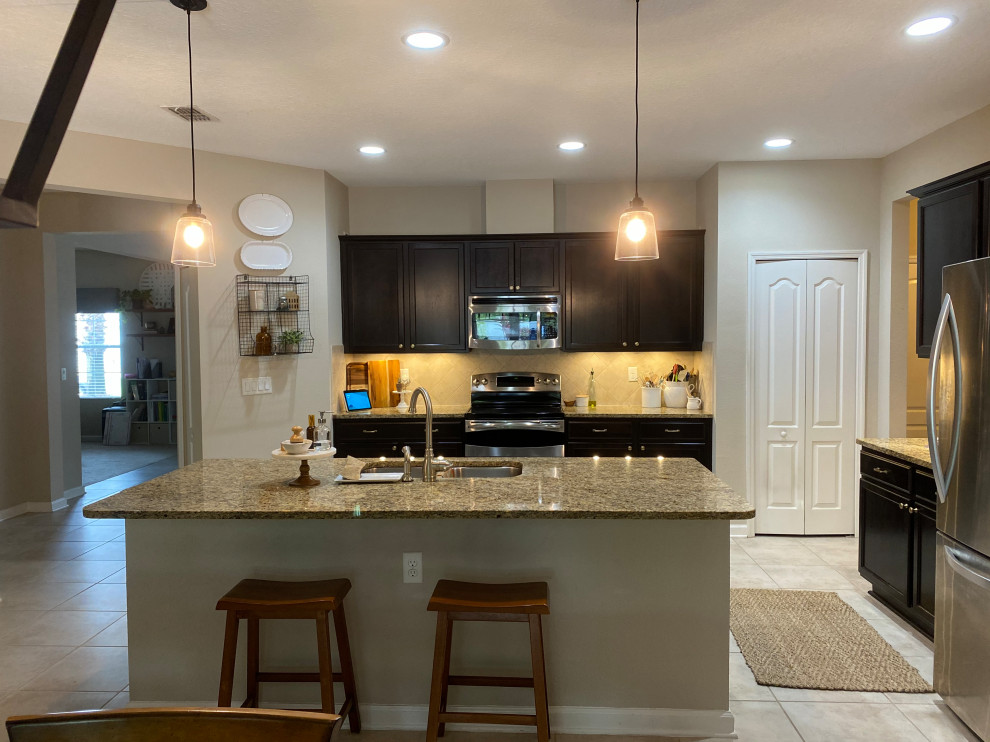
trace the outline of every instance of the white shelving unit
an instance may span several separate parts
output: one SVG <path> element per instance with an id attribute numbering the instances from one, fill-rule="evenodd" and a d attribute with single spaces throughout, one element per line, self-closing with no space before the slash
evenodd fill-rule
<path id="1" fill-rule="evenodd" d="M 152 379 L 125 379 L 126 406 L 131 426 L 130 444 L 149 445 L 177 444 L 177 410 L 176 379 L 172 377 Z"/>

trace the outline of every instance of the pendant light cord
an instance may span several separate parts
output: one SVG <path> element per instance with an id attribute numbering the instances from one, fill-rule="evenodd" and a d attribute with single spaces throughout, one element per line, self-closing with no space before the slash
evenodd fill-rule
<path id="1" fill-rule="evenodd" d="M 639 20 L 640 0 L 636 0 L 636 4 L 635 63 L 635 188 L 635 198 L 639 199 L 638 186 L 639 160 L 639 104 L 638 100 L 639 80 Z"/>
<path id="2" fill-rule="evenodd" d="M 192 58 L 191 25 L 191 9 L 187 6 L 187 31 L 188 53 L 189 79 L 190 100 L 189 115 L 190 127 L 192 178 L 192 202 L 196 204 L 196 173 L 195 150 L 194 125 L 193 81 Z"/>

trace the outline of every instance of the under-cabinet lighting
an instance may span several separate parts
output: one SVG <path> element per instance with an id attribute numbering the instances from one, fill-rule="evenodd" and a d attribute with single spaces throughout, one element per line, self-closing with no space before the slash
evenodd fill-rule
<path id="1" fill-rule="evenodd" d="M 600 458 L 600 456 L 599 455 L 595 455 L 592 457 L 594 461 L 598 461 Z"/>

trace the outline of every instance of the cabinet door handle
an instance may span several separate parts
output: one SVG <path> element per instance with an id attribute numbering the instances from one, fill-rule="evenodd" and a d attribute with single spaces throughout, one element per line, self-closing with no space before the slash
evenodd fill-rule
<path id="1" fill-rule="evenodd" d="M 411 344 L 410 347 L 412 349 L 414 349 L 416 347 L 415 344 Z"/>
<path id="2" fill-rule="evenodd" d="M 911 514 L 916 514 L 920 511 L 916 508 L 908 507 L 907 509 L 910 515 Z"/>
<path id="3" fill-rule="evenodd" d="M 908 509 L 908 506 L 904 503 L 898 503 L 898 508 L 902 510 Z"/>
<path id="4" fill-rule="evenodd" d="M 876 473 L 880 474 L 885 475 L 890 473 L 889 469 L 877 467 L 873 467 L 873 471 Z"/>
<path id="5" fill-rule="evenodd" d="M 431 432 L 435 434 L 439 432 L 439 429 L 437 428 L 433 428 Z"/>
<path id="6" fill-rule="evenodd" d="M 632 451 L 633 450 L 633 446 L 632 445 L 628 445 L 627 448 L 628 451 Z"/>
<path id="7" fill-rule="evenodd" d="M 645 445 L 641 445 L 640 447 L 640 451 L 643 452 L 645 452 Z"/>
<path id="8" fill-rule="evenodd" d="M 634 346 L 638 347 L 640 344 L 639 340 L 638 342 L 637 340 L 635 343 L 634 341 Z"/>
<path id="9" fill-rule="evenodd" d="M 401 343 L 398 345 L 399 349 L 401 349 L 405 346 Z"/>
<path id="10" fill-rule="evenodd" d="M 622 347 L 627 347 L 627 342 L 622 342 Z"/>
<path id="11" fill-rule="evenodd" d="M 597 433 L 603 433 L 607 432 L 608 428 L 603 428 L 601 429 L 592 429 L 592 432 Z"/>
<path id="12" fill-rule="evenodd" d="M 371 429 L 373 430 L 366 429 L 362 429 L 362 433 L 367 434 L 375 434 L 379 431 L 376 429 Z"/>
<path id="13" fill-rule="evenodd" d="M 672 433 L 670 434 L 677 433 L 681 433 L 680 429 L 669 429 L 665 428 L 664 431 L 666 433 Z"/>
<path id="14" fill-rule="evenodd" d="M 392 451 L 396 451 L 397 449 L 397 445 L 393 445 L 391 448 Z"/>

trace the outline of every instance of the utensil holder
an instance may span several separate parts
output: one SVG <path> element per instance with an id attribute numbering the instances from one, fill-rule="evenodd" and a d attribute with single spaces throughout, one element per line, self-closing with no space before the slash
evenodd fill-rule
<path id="1" fill-rule="evenodd" d="M 686 408 L 689 393 L 694 391 L 694 385 L 687 382 L 680 382 L 664 381 L 662 386 L 664 405 L 669 408 Z"/>
<path id="2" fill-rule="evenodd" d="M 661 388 L 659 387 L 641 387 L 642 399 L 641 406 L 644 408 L 660 408 L 662 399 Z"/>

